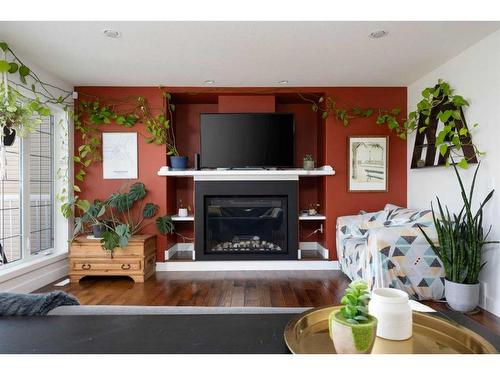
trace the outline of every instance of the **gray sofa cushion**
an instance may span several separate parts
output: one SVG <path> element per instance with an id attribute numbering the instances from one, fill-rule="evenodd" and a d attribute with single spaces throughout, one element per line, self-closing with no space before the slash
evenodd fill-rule
<path id="1" fill-rule="evenodd" d="M 79 306 L 64 306 L 58 307 L 50 311 L 47 315 L 154 315 L 209 314 L 277 314 L 281 313 L 294 314 L 299 314 L 311 308 L 305 308 L 301 307 L 295 308 L 263 307 L 215 307 L 193 306 L 135 306 L 113 305 L 81 305 Z"/>

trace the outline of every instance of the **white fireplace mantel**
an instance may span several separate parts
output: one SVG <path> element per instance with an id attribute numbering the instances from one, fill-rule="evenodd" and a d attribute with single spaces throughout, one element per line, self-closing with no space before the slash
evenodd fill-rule
<path id="1" fill-rule="evenodd" d="M 322 167 L 311 170 L 297 168 L 287 169 L 225 169 L 195 170 L 191 169 L 185 170 L 173 170 L 165 166 L 160 168 L 157 175 L 168 177 L 190 177 L 196 180 L 283 180 L 297 180 L 301 177 L 328 176 L 335 176 L 335 170 L 330 166 L 327 165 Z"/>

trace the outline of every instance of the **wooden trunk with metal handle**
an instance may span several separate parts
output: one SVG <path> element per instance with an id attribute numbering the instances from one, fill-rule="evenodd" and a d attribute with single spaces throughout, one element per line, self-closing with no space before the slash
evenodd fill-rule
<path id="1" fill-rule="evenodd" d="M 92 239 L 85 236 L 78 237 L 72 242 L 69 255 L 70 282 L 79 282 L 82 277 L 89 276 L 127 276 L 131 278 L 136 282 L 143 282 L 155 273 L 156 259 L 156 235 L 135 235 L 130 240 L 128 246 L 124 249 L 117 248 L 112 253 L 103 249 L 98 239 Z"/>

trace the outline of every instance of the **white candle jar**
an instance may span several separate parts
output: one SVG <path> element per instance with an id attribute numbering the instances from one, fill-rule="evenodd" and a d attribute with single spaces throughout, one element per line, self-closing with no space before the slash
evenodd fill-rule
<path id="1" fill-rule="evenodd" d="M 372 291 L 371 298 L 368 307 L 370 314 L 376 317 L 378 321 L 377 330 L 377 336 L 383 338 L 391 340 L 404 340 L 409 339 L 412 335 L 412 311 L 409 302 L 409 298 L 407 293 L 398 289 L 388 288 L 379 288 Z"/>

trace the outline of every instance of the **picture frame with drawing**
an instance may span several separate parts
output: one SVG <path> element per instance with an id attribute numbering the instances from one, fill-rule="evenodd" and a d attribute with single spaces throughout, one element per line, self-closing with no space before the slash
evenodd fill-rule
<path id="1" fill-rule="evenodd" d="M 137 132 L 102 132 L 102 139 L 103 167 L 103 179 L 137 179 L 138 175 Z"/>
<path id="2" fill-rule="evenodd" d="M 389 136 L 349 136 L 347 140 L 347 147 L 348 153 L 347 157 L 348 165 L 348 192 L 388 192 L 388 180 L 389 140 Z"/>

